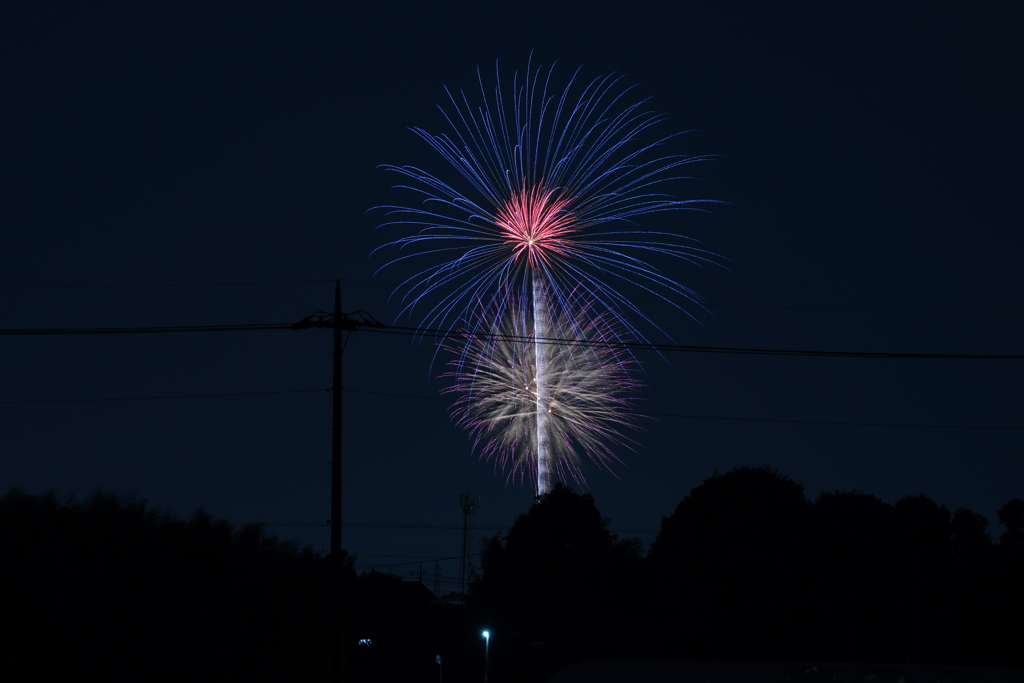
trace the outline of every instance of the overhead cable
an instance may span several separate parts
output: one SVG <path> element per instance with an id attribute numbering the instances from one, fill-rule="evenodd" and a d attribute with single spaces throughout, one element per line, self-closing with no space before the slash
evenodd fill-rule
<path id="1" fill-rule="evenodd" d="M 708 353 L 736 355 L 763 355 L 841 358 L 956 360 L 1024 360 L 1024 354 L 967 354 L 834 351 L 799 349 L 776 349 L 745 347 L 727 347 L 557 338 L 539 338 L 483 332 L 384 325 L 375 321 L 371 324 L 355 321 L 345 321 L 348 326 L 366 325 L 363 329 L 374 332 L 422 337 L 467 338 L 596 347 L 618 348 L 637 351 Z M 331 323 L 321 322 L 311 324 L 305 319 L 297 323 L 233 325 L 78 328 L 22 328 L 0 329 L 0 336 L 166 333 L 256 331 L 268 330 L 303 329 L 315 327 L 329 328 Z"/>
<path id="2" fill-rule="evenodd" d="M 302 389 L 298 390 L 266 391 L 198 394 L 145 396 L 100 398 L 60 399 L 51 399 L 4 401 L 0 401 L 3 405 L 20 404 L 74 403 L 133 401 L 172 399 L 182 399 L 251 396 L 330 392 L 330 389 Z"/>
<path id="3" fill-rule="evenodd" d="M 309 279 L 304 280 L 247 281 L 229 282 L 133 284 L 53 285 L 0 285 L 0 289 L 15 290 L 82 289 L 134 289 L 257 286 L 334 283 L 336 279 Z M 716 307 L 831 312 L 886 313 L 909 314 L 960 315 L 1021 316 L 1024 312 L 1017 311 L 932 310 L 922 309 L 892 309 L 831 307 L 819 306 L 800 306 L 730 303 L 724 302 L 704 302 L 703 306 Z M 341 283 L 389 287 L 395 290 L 404 286 L 398 283 L 348 279 L 341 279 Z M 455 292 L 454 288 L 437 287 L 433 289 Z M 661 303 L 642 299 L 636 301 L 646 303 Z"/>
<path id="4" fill-rule="evenodd" d="M 865 358 L 972 360 L 1024 360 L 1024 354 L 965 354 L 835 351 L 796 349 L 776 349 L 745 347 L 700 346 L 673 344 L 558 338 L 540 338 L 484 332 L 478 332 L 397 326 L 387 326 L 386 328 L 369 330 L 380 333 L 407 335 L 420 337 L 430 335 L 447 338 L 466 338 L 530 343 L 555 344 L 571 346 L 616 348 L 639 351 L 673 351 L 743 355 L 759 355 L 852 358 Z"/>
<path id="5" fill-rule="evenodd" d="M 630 414 L 642 417 L 662 417 L 694 419 L 796 424 L 850 426 L 885 427 L 942 429 L 1012 430 L 1024 431 L 1024 427 L 1004 426 L 920 424 L 903 423 L 852 422 L 840 421 L 795 420 L 785 419 L 702 415 L 690 414 L 658 413 L 638 411 Z M 369 391 L 350 389 L 342 389 L 346 393 L 351 393 L 443 401 L 450 404 L 455 404 L 454 400 L 442 397 L 388 392 Z"/>

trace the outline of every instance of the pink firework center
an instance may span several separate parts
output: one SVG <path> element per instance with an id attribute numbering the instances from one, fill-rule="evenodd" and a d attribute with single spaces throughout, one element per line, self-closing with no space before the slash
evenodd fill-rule
<path id="1" fill-rule="evenodd" d="M 521 190 L 513 193 L 504 206 L 499 209 L 495 219 L 496 225 L 500 227 L 506 244 L 511 247 L 515 260 L 525 257 L 531 269 L 536 272 L 543 266 L 550 266 L 552 256 L 567 256 L 571 250 L 571 235 L 578 232 L 573 214 L 565 208 L 572 200 L 554 198 L 555 190 L 544 188 L 542 183 L 528 189 L 525 184 Z"/>
<path id="2" fill-rule="evenodd" d="M 549 338 L 552 332 L 548 299 L 550 287 L 545 277 L 554 260 L 567 257 L 573 251 L 571 236 L 578 231 L 573 213 L 565 208 L 571 200 L 556 197 L 556 190 L 545 187 L 543 181 L 530 187 L 525 180 L 520 190 L 512 194 L 498 212 L 495 221 L 507 246 L 511 248 L 514 260 L 525 259 L 529 267 L 532 284 L 531 316 L 533 324 L 531 349 L 535 374 L 531 379 L 534 389 L 528 393 L 533 395 L 538 495 L 548 493 L 557 464 L 549 432 L 554 425 L 550 416 L 553 398 L 551 394 L 549 365 L 553 359 L 554 349 Z"/>

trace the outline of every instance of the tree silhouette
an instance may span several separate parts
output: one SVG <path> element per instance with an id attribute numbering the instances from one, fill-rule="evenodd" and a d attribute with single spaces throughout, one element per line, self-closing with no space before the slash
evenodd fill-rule
<path id="1" fill-rule="evenodd" d="M 934 646 L 947 621 L 941 613 L 950 606 L 950 573 L 952 553 L 951 538 L 951 514 L 944 505 L 938 505 L 925 494 L 904 497 L 894 505 L 897 540 L 896 551 L 893 558 L 898 568 L 893 583 L 900 592 L 896 600 L 905 630 L 903 654 L 912 661 L 921 661 L 925 648 Z"/>
<path id="2" fill-rule="evenodd" d="M 1007 556 L 1015 557 L 1019 560 L 1024 558 L 1024 499 L 1011 499 L 1001 507 L 997 514 L 1000 522 L 1007 528 L 1000 538 L 1000 546 Z"/>
<path id="3" fill-rule="evenodd" d="M 519 516 L 504 539 L 492 538 L 485 547 L 481 559 L 482 576 L 473 586 L 474 601 L 486 623 L 506 634 L 519 633 L 518 639 L 531 654 L 521 658 L 519 666 L 524 675 L 532 675 L 583 655 L 607 656 L 609 643 L 628 621 L 622 615 L 623 605 L 614 597 L 636 570 L 639 559 L 639 545 L 633 541 L 618 541 L 609 531 L 590 494 L 580 495 L 560 483 L 542 497 L 527 512 Z M 501 656 L 499 640 L 494 638 L 492 655 L 496 665 Z"/>
<path id="4" fill-rule="evenodd" d="M 321 667 L 325 611 L 322 606 L 327 576 L 322 558 L 265 536 L 261 528 L 252 525 L 236 533 L 230 525 L 199 510 L 187 521 L 177 520 L 140 500 L 97 492 L 81 501 L 71 498 L 60 500 L 54 494 L 31 496 L 15 490 L 0 498 L 0 545 L 4 550 L 5 582 L 18 590 L 3 592 L 1 637 L 5 645 L 4 675 L 12 680 L 38 680 L 95 674 L 114 679 L 172 680 L 201 670 L 206 678 L 256 681 L 315 676 Z"/>
<path id="5" fill-rule="evenodd" d="M 496 539 L 489 543 L 482 557 L 483 576 L 477 590 L 506 611 L 531 616 L 522 626 L 532 625 L 531 629 L 540 640 L 549 639 L 560 633 L 565 633 L 588 621 L 586 617 L 594 608 L 594 595 L 601 591 L 604 581 L 604 567 L 615 543 L 590 495 L 580 495 L 559 483 L 553 490 L 539 499 L 528 512 L 519 516 L 502 543 Z"/>
<path id="6" fill-rule="evenodd" d="M 687 654 L 697 651 L 722 656 L 754 656 L 791 648 L 798 614 L 804 613 L 809 572 L 807 543 L 813 506 L 805 499 L 802 486 L 769 467 L 743 467 L 709 478 L 689 493 L 670 516 L 663 519 L 660 533 L 650 550 L 650 562 L 659 586 L 658 600 L 671 607 L 660 621 L 659 632 L 673 635 L 665 639 L 666 644 L 679 643 L 677 654 Z M 673 633 L 672 622 L 681 620 L 688 625 L 682 638 Z"/>
<path id="7" fill-rule="evenodd" d="M 958 564 L 965 567 L 981 564 L 988 560 L 992 549 L 992 541 L 987 531 L 988 521 L 984 516 L 977 514 L 966 508 L 958 508 L 953 514 L 950 526 L 950 535 L 951 551 Z"/>
<path id="8" fill-rule="evenodd" d="M 890 658 L 879 645 L 891 641 L 901 629 L 880 616 L 895 597 L 892 587 L 893 560 L 896 544 L 894 507 L 871 495 L 837 491 L 821 493 L 815 503 L 813 544 L 817 574 L 814 590 L 818 597 L 817 608 L 821 622 L 813 639 L 815 649 L 830 659 L 853 661 L 863 657 Z"/>
<path id="9" fill-rule="evenodd" d="M 1024 499 L 1017 498 L 1009 501 L 1002 506 L 997 513 L 1000 522 L 1007 529 L 1000 537 L 998 545 L 995 549 L 998 583 L 994 588 L 1000 610 L 992 615 L 997 625 L 997 631 L 994 638 L 997 650 L 1016 652 L 1015 662 L 1024 665 L 1024 650 L 1019 644 L 1024 641 L 1024 623 L 1019 616 L 1024 613 L 1024 546 Z"/>
<path id="10" fill-rule="evenodd" d="M 799 484 L 768 467 L 746 467 L 710 477 L 687 494 L 663 524 L 647 557 L 638 541 L 614 538 L 591 497 L 559 485 L 519 516 L 506 536 L 487 541 L 468 609 L 435 603 L 424 586 L 372 571 L 357 578 L 346 555 L 345 592 L 346 675 L 353 681 L 433 678 L 436 654 L 446 656 L 446 681 L 479 675 L 480 628 L 490 628 L 494 680 L 541 681 L 563 665 L 583 657 L 668 656 L 794 659 L 805 661 L 919 661 L 949 664 L 1024 664 L 1024 625 L 1024 499 L 1009 500 L 998 512 L 1005 531 L 993 545 L 985 518 L 963 507 L 953 513 L 925 495 L 908 496 L 892 505 L 857 492 L 824 492 L 811 505 Z M 28 681 L 101 673 L 105 678 L 171 680 L 194 675 L 220 680 L 315 679 L 323 675 L 329 569 L 324 558 L 268 535 L 258 524 L 237 528 L 200 510 L 181 521 L 139 499 L 99 493 L 80 500 L 12 491 L 0 498 L 0 535 L 6 590 L 0 592 L 0 642 L 4 642 L 3 676 Z M 373 647 L 356 648 L 359 637 L 373 640 Z"/>

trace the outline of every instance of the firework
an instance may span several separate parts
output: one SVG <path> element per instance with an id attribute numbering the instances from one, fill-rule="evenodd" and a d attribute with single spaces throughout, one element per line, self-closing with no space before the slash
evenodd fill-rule
<path id="1" fill-rule="evenodd" d="M 454 418 L 472 434 L 475 448 L 487 459 L 493 458 L 510 470 L 510 476 L 531 472 L 541 494 L 549 490 L 555 475 L 585 483 L 580 465 L 583 456 L 606 466 L 617 460 L 615 447 L 630 447 L 629 440 L 620 435 L 622 427 L 636 427 L 632 395 L 639 384 L 630 374 L 637 362 L 619 344 L 605 343 L 618 335 L 608 315 L 584 315 L 580 319 L 548 319 L 547 329 L 557 338 L 538 342 L 535 336 L 536 322 L 530 318 L 540 309 L 532 300 L 506 307 L 503 321 L 490 321 L 498 334 L 453 336 L 442 343 L 457 357 L 449 363 L 454 384 L 444 391 L 460 396 L 453 407 Z M 590 313 L 585 305 L 581 312 Z"/>
<path id="2" fill-rule="evenodd" d="M 457 320 L 464 320 L 466 339 L 509 325 L 533 341 L 517 351 L 535 356 L 507 367 L 531 376 L 534 387 L 534 435 L 527 441 L 537 463 L 539 493 L 546 492 L 552 469 L 547 464 L 561 462 L 570 452 L 553 440 L 556 431 L 546 410 L 559 369 L 555 365 L 578 362 L 577 352 L 543 351 L 543 339 L 579 339 L 596 332 L 605 342 L 648 341 L 633 319 L 661 331 L 627 295 L 630 288 L 667 302 L 687 314 L 683 302 L 699 303 L 698 296 L 650 263 L 650 258 L 667 256 L 698 264 L 713 263 L 715 256 L 679 233 L 638 230 L 636 220 L 644 214 L 692 208 L 707 200 L 680 200 L 659 190 L 669 181 L 680 180 L 679 168 L 707 157 L 665 156 L 658 151 L 673 135 L 642 144 L 640 137 L 665 118 L 641 102 L 628 104 L 618 77 L 606 76 L 582 83 L 577 72 L 563 91 L 551 87 L 553 70 L 528 67 L 523 77 L 516 73 L 506 93 L 497 72 L 491 92 L 478 72 L 481 100 L 474 106 L 466 94 L 449 92 L 450 106 L 440 108 L 452 130 L 437 136 L 419 128 L 411 129 L 445 159 L 451 180 L 411 166 L 383 166 L 409 180 L 398 187 L 415 193 L 421 201 L 411 206 L 388 206 L 386 226 L 412 227 L 415 231 L 384 244 L 400 252 L 383 267 L 409 262 L 422 264 L 401 284 L 403 313 L 424 307 L 424 328 L 445 328 Z M 477 348 L 472 340 L 459 354 L 460 361 L 501 356 L 503 350 Z M 506 453 L 510 443 L 526 444 L 502 435 L 487 452 Z M 620 357 L 610 364 L 591 371 L 618 372 L 627 368 Z M 464 421 L 477 435 L 498 433 L 471 426 L 482 422 Z M 456 368 L 456 382 L 464 385 L 462 371 Z M 598 409 L 594 421 L 607 418 Z"/>

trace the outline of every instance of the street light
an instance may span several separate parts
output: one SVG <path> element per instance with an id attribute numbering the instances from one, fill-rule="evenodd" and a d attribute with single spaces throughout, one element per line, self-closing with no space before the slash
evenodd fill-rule
<path id="1" fill-rule="evenodd" d="M 490 635 L 489 631 L 484 630 L 482 634 L 485 639 L 485 668 L 484 683 L 488 683 L 489 667 L 489 641 Z"/>

